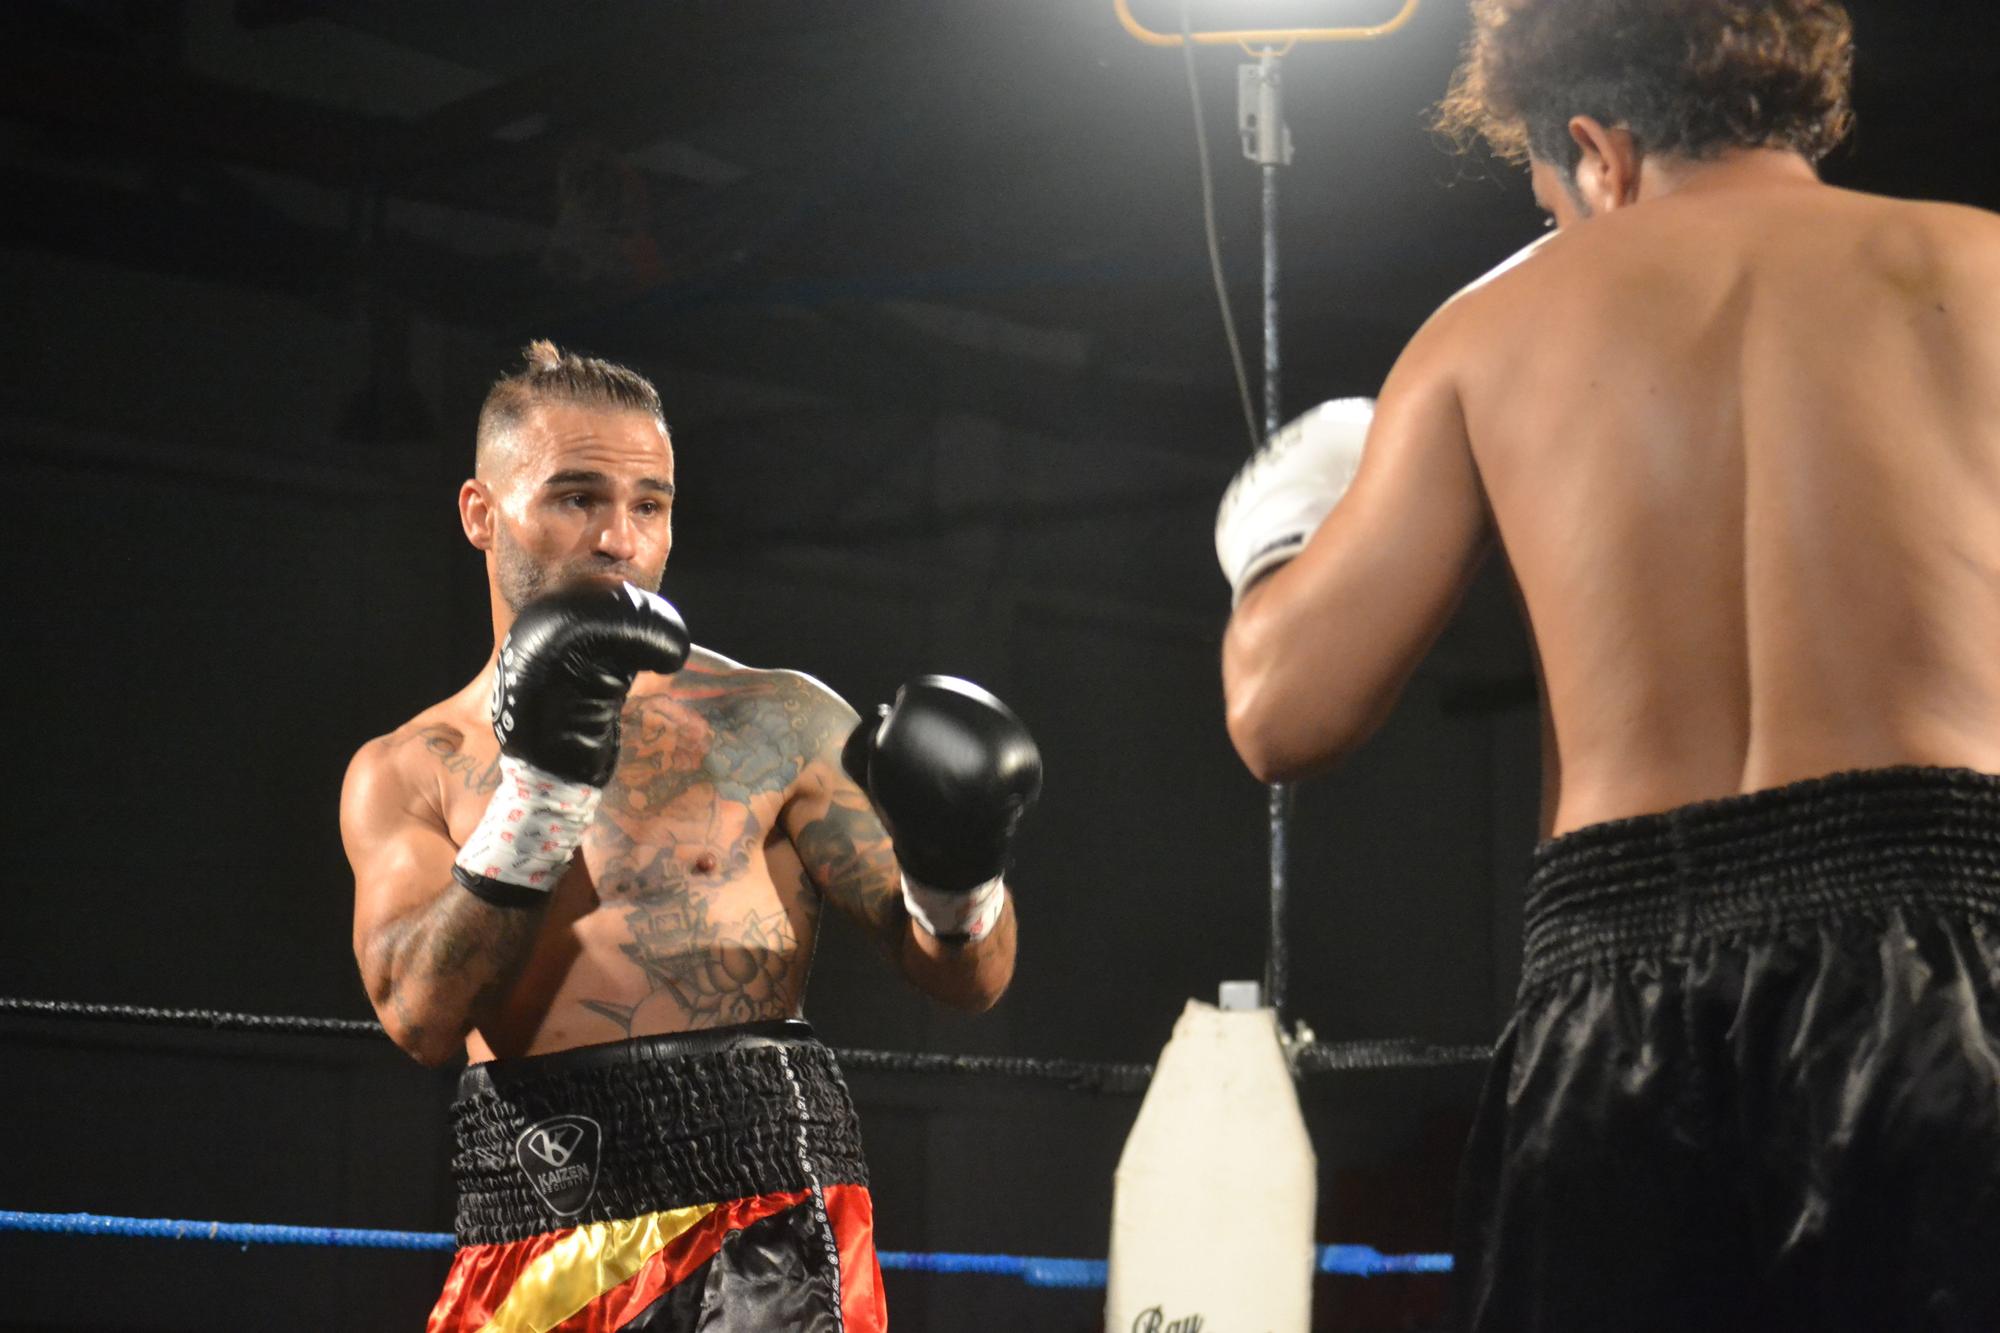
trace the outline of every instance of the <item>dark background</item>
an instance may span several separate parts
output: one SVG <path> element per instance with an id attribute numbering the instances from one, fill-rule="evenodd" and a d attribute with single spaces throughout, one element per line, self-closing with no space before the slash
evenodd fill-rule
<path id="1" fill-rule="evenodd" d="M 1127 37 L 1106 0 L 659 0 L 556 4 L 509 0 L 81 0 L 0 8 L 0 269 L 11 792 L 0 995 L 367 1018 L 348 944 L 350 888 L 334 813 L 348 755 L 476 672 L 489 646 L 481 570 L 451 511 L 483 388 L 537 335 L 633 364 L 658 382 L 676 438 L 682 494 L 666 587 L 703 643 L 749 663 L 806 669 L 864 705 L 920 670 L 971 675 L 1010 700 L 1042 741 L 1049 779 L 1019 849 L 1020 969 L 1001 1008 L 972 1020 L 928 1008 L 847 929 L 827 932 L 808 1015 L 838 1045 L 1150 1061 L 1186 999 L 1263 968 L 1263 796 L 1222 732 L 1216 658 L 1228 598 L 1209 549 L 1213 503 L 1247 448 L 1205 260 L 1192 121 L 1182 56 Z M 443 1149 L 451 1071 L 423 1071 L 383 1043 L 206 1035 L 2 1018 L 0 1208 L 424 1229 L 449 1225 Z M 1498 570 L 1488 572 L 1376 741 L 1299 796 L 1294 1011 L 1322 1037 L 1490 1041 L 1511 994 L 1537 772 L 1528 656 Z M 1379 44 L 1299 47 L 1284 63 L 1297 162 L 1282 174 L 1286 412 L 1377 386 L 1398 347 L 1436 303 L 1532 237 L 1539 222 L 1516 171 L 1447 153 L 1422 127 L 1466 28 L 1462 3 L 1427 0 L 1408 29 Z M 854 1081 L 876 1174 L 883 1247 L 1102 1256 L 1114 1163 L 1137 1100 L 990 1081 L 859 1075 Z M 5 1328 L 415 1328 L 442 1276 L 443 1257 L 0 1235 Z M 1989 6 L 1858 3 L 1860 132 L 1826 172 L 1858 187 L 2000 204 Z M 1451 1180 L 1476 1070 L 1323 1075 L 1303 1089 L 1320 1162 L 1321 1240 L 1444 1249 Z M 1102 1295 L 1029 1290 L 1005 1279 L 889 1277 L 898 1329 L 1094 1329 Z M 1236 49 L 1197 53 L 1229 285 L 1256 362 L 1258 178 L 1234 139 Z M 1316 1317 L 1325 1328 L 1440 1327 L 1438 1283 L 1321 1281 Z M 1196 23 L 1380 20 L 1395 0 L 1196 6 Z"/>

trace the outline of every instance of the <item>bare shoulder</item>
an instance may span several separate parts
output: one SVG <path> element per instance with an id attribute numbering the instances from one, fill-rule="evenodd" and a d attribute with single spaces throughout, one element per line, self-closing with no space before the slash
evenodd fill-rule
<path id="1" fill-rule="evenodd" d="M 406 812 L 434 814 L 442 819 L 441 792 L 444 778 L 455 767 L 469 767 L 476 761 L 466 754 L 468 734 L 450 700 L 427 708 L 399 727 L 362 745 L 350 760 L 343 785 L 342 800 L 343 818 L 365 818 L 377 813 Z"/>
<path id="2" fill-rule="evenodd" d="M 1444 310 L 1451 310 L 1470 303 L 1476 305 L 1479 294 L 1488 293 L 1485 299 L 1490 304 L 1493 290 L 1510 291 L 1521 286 L 1520 273 L 1532 263 L 1538 265 L 1537 272 L 1544 272 L 1552 265 L 1552 257 L 1559 254 L 1558 233 L 1550 230 L 1514 252 L 1464 287 L 1445 303 Z M 1512 281 L 1502 282 L 1513 274 Z"/>
<path id="3" fill-rule="evenodd" d="M 853 711 L 834 690 L 809 674 L 797 670 L 748 666 L 707 648 L 695 646 L 683 668 L 672 676 L 657 677 L 669 692 L 697 697 L 734 697 L 777 700 L 808 711 L 832 710 L 853 717 Z"/>
<path id="4" fill-rule="evenodd" d="M 1410 348 L 1424 354 L 1438 354 L 1465 339 L 1490 334 L 1495 326 L 1519 318 L 1538 290 L 1545 291 L 1550 279 L 1568 268 L 1568 259 L 1557 233 L 1549 232 L 1519 249 L 1455 292 L 1413 335 Z"/>
<path id="5" fill-rule="evenodd" d="M 836 692 L 817 679 L 801 671 L 748 666 L 713 651 L 696 646 L 684 667 L 672 676 L 657 677 L 659 692 L 706 716 L 719 731 L 754 733 L 804 764 L 845 738 L 855 723 L 857 714 Z"/>
<path id="6" fill-rule="evenodd" d="M 1559 264 L 1552 253 L 1553 232 L 1515 252 L 1448 298 L 1413 334 L 1399 356 L 1381 395 L 1386 402 L 1407 394 L 1426 395 L 1436 391 L 1455 391 L 1466 368 L 1487 359 L 1493 347 L 1511 345 L 1509 329 L 1518 329 L 1531 315 L 1535 286 L 1546 283 L 1548 271 Z"/>
<path id="7" fill-rule="evenodd" d="M 2000 258 L 2000 215 L 1981 208 L 1961 204 L 1935 201 L 1888 201 L 1896 205 L 1895 213 L 1926 235 L 1936 253 L 1947 262 L 1963 262 L 1988 272 Z"/>
<path id="8" fill-rule="evenodd" d="M 1906 199 L 1843 189 L 1828 189 L 1823 195 L 1849 207 L 1883 218 L 1963 236 L 2000 237 L 2000 214 L 1976 206 L 1942 200 Z"/>

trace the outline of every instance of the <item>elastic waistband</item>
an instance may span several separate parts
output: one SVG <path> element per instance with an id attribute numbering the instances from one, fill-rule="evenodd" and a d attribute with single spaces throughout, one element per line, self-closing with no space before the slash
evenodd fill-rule
<path id="1" fill-rule="evenodd" d="M 1680 954 L 1698 940 L 1771 935 L 1802 924 L 1914 906 L 2000 916 L 2000 776 L 1959 769 L 1909 767 L 1849 772 L 1579 829 L 1541 845 L 1535 853 L 1525 907 L 1524 989 L 1588 963 Z"/>
<path id="2" fill-rule="evenodd" d="M 464 1098 L 578 1070 L 612 1068 L 656 1063 L 765 1045 L 818 1043 L 811 1024 L 797 1019 L 770 1020 L 648 1036 L 573 1048 L 540 1055 L 484 1062 L 467 1066 L 458 1080 L 458 1095 Z"/>
<path id="3" fill-rule="evenodd" d="M 833 1056 L 803 1022 L 774 1022 L 625 1041 L 469 1067 L 452 1107 L 455 1142 L 452 1170 L 458 1194 L 457 1231 L 461 1245 L 507 1242 L 558 1229 L 693 1205 L 846 1184 L 867 1185 L 857 1118 Z"/>

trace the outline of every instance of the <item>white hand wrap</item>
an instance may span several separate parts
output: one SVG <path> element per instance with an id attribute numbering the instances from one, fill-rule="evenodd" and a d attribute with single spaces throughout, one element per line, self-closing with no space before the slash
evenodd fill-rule
<path id="1" fill-rule="evenodd" d="M 499 760 L 500 784 L 481 819 L 454 860 L 460 884 L 469 877 L 546 895 L 555 887 L 595 815 L 602 793 L 600 788 L 562 780 L 517 758 L 504 756 Z M 470 890 L 491 897 L 469 883 Z M 518 903 L 519 895 L 504 895 Z"/>
<path id="2" fill-rule="evenodd" d="M 976 942 L 990 933 L 1004 909 L 1006 894 L 1002 879 L 997 877 L 968 891 L 955 892 L 936 889 L 911 881 L 906 874 L 902 879 L 903 900 L 909 913 L 918 925 L 934 936 L 953 941 Z"/>
<path id="3" fill-rule="evenodd" d="M 1373 399 L 1351 398 L 1326 401 L 1278 430 L 1237 475 L 1223 496 L 1216 519 L 1215 546 L 1222 571 L 1232 587 L 1232 605 L 1239 603 L 1250 584 L 1267 570 L 1294 557 L 1346 492 L 1358 469 L 1374 408 Z"/>

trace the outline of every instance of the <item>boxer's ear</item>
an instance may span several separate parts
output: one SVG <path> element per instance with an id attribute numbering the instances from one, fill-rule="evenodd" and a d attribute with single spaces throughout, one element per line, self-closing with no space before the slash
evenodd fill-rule
<path id="1" fill-rule="evenodd" d="M 1618 127 L 1608 127 L 1590 116 L 1574 116 L 1568 123 L 1568 130 L 1581 155 L 1572 174 L 1572 187 L 1587 215 L 1608 212 L 1637 201 L 1642 155 L 1631 131 Z"/>
<path id="2" fill-rule="evenodd" d="M 493 547 L 496 511 L 491 491 L 485 483 L 475 479 L 469 479 L 462 483 L 458 497 L 458 508 L 462 528 L 469 543 L 483 552 Z"/>

